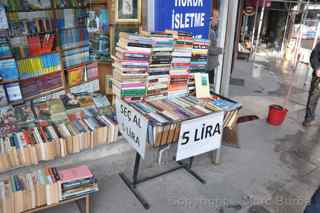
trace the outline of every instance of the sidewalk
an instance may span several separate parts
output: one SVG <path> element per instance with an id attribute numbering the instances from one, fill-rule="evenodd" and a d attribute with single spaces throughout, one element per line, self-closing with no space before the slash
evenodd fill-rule
<path id="1" fill-rule="evenodd" d="M 222 147 L 222 157 L 220 166 L 211 164 L 208 154 L 195 158 L 193 169 L 206 180 L 207 184 L 203 185 L 183 170 L 178 171 L 137 186 L 139 190 L 151 204 L 150 210 L 145 210 L 135 198 L 121 180 L 117 173 L 123 170 L 129 171 L 133 164 L 134 154 L 125 142 L 116 145 L 112 148 L 117 151 L 119 146 L 123 152 L 114 152 L 114 154 L 99 160 L 90 160 L 86 161 L 96 174 L 99 181 L 100 192 L 94 196 L 94 213 L 139 213 L 143 212 L 158 213 L 168 212 L 183 213 L 245 213 L 249 212 L 264 213 L 301 213 L 308 200 L 320 183 L 320 148 L 318 144 L 320 136 L 319 128 L 304 129 L 301 125 L 303 118 L 307 92 L 303 86 L 303 81 L 295 81 L 293 93 L 290 99 L 288 120 L 280 127 L 273 127 L 266 124 L 265 119 L 268 105 L 276 103 L 281 104 L 288 88 L 288 74 L 281 72 L 277 65 L 274 61 L 258 60 L 255 69 L 260 69 L 261 78 L 253 78 L 250 69 L 251 65 L 246 62 L 238 62 L 237 67 L 241 71 L 235 71 L 232 77 L 244 80 L 244 85 L 231 86 L 231 96 L 243 103 L 242 115 L 253 114 L 257 115 L 262 119 L 238 125 L 240 149 L 226 147 Z M 71 204 L 60 208 L 49 210 L 44 213 L 68 212 L 73 213 L 79 212 L 76 205 Z M 295 79 L 300 79 L 304 74 L 303 68 L 295 74 Z M 157 172 L 148 167 L 144 173 Z M 167 166 L 174 165 L 174 161 Z"/>

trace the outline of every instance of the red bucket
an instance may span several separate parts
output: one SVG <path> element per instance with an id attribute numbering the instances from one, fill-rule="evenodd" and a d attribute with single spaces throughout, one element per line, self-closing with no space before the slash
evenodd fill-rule
<path id="1" fill-rule="evenodd" d="M 285 119 L 288 112 L 288 109 L 281 107 L 283 106 L 277 105 L 270 105 L 269 108 L 269 112 L 267 120 L 268 123 L 272 125 L 277 126 L 281 125 Z"/>

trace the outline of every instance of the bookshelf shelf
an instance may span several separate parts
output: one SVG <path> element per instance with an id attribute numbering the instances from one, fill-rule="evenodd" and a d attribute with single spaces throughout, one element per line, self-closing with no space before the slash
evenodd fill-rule
<path id="1" fill-rule="evenodd" d="M 87 61 L 89 62 L 85 62 L 80 64 L 67 67 L 65 67 L 65 70 L 69 70 L 75 68 L 76 68 L 87 65 L 94 63 L 96 62 L 94 61 Z"/>
<path id="2" fill-rule="evenodd" d="M 39 78 L 39 77 L 43 77 L 47 75 L 51 75 L 59 72 L 62 72 L 62 70 L 58 70 L 53 72 L 43 74 L 41 75 L 28 78 L 20 79 L 20 81 L 26 81 L 35 80 Z"/>
<path id="3" fill-rule="evenodd" d="M 9 57 L 4 57 L 0 58 L 0 60 L 14 59 L 14 57 L 12 56 L 7 56 Z"/>
<path id="4" fill-rule="evenodd" d="M 64 86 L 62 87 L 61 87 L 54 89 L 49 90 L 38 94 L 33 96 L 26 97 L 22 98 L 26 101 L 38 98 L 44 96 L 45 96 L 52 93 L 59 92 L 65 90 Z"/>
<path id="5" fill-rule="evenodd" d="M 19 82 L 18 78 L 17 80 L 4 80 L 0 81 L 0 85 L 4 84 L 11 83 Z"/>
<path id="6" fill-rule="evenodd" d="M 45 11 L 51 11 L 55 9 L 53 8 L 33 8 L 35 9 L 25 10 L 21 9 L 23 10 L 8 10 L 7 13 L 15 13 L 30 12 Z"/>
<path id="7" fill-rule="evenodd" d="M 86 28 L 85 24 L 84 26 L 76 26 L 65 28 L 60 28 L 57 30 L 62 31 L 66 31 L 75 29 L 79 29 Z"/>
<path id="8" fill-rule="evenodd" d="M 66 200 L 62 201 L 57 204 L 48 205 L 46 206 L 40 207 L 26 211 L 22 212 L 25 213 L 34 213 L 49 209 L 51 208 L 58 207 L 65 204 L 76 202 L 77 205 L 80 211 L 80 212 L 89 213 L 91 208 L 91 194 L 87 194 L 89 195 L 85 195 L 71 199 Z M 79 201 L 82 201 L 84 205 L 80 205 Z"/>
<path id="9" fill-rule="evenodd" d="M 17 62 L 18 60 L 29 59 L 33 58 L 47 55 L 56 53 L 60 53 L 60 50 L 56 49 L 58 50 L 50 51 L 52 52 L 43 53 L 37 54 L 39 55 L 29 56 L 17 58 L 16 57 Z"/>
<path id="10" fill-rule="evenodd" d="M 39 32 L 35 33 L 23 34 L 16 36 L 11 35 L 8 37 L 13 38 L 17 37 L 32 36 L 38 35 L 49 34 L 53 34 L 56 32 L 54 31 L 47 31 L 45 32 Z"/>
<path id="11" fill-rule="evenodd" d="M 66 48 L 62 48 L 62 51 L 67 51 L 80 48 L 87 46 L 89 46 L 89 44 L 80 44 L 82 45 L 73 46 L 75 47 Z"/>
<path id="12" fill-rule="evenodd" d="M 70 86 L 71 85 L 67 85 L 68 88 L 72 88 L 78 86 L 82 84 L 88 83 L 94 81 L 99 80 L 98 76 L 97 78 L 92 79 L 87 81 L 83 81 L 77 84 Z"/>

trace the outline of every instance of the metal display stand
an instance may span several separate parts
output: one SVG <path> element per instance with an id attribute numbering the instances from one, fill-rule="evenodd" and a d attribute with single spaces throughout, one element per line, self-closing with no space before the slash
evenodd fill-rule
<path id="1" fill-rule="evenodd" d="M 152 176 L 141 178 L 143 179 L 138 179 L 138 177 L 140 166 L 141 157 L 138 152 L 136 154 L 133 172 L 132 181 L 123 173 L 119 174 L 121 178 L 130 190 L 135 196 L 145 209 L 149 209 L 150 205 L 137 189 L 137 185 L 153 179 L 170 173 L 178 170 L 183 169 L 191 175 L 201 183 L 206 185 L 206 181 L 195 172 L 191 169 L 193 161 L 193 157 L 187 159 L 188 163 L 178 162 L 178 166 L 175 167 L 169 170 L 156 174 Z"/>

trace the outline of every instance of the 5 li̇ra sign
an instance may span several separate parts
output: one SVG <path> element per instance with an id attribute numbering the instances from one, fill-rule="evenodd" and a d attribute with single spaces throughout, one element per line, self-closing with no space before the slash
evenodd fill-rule
<path id="1" fill-rule="evenodd" d="M 134 149 L 139 153 L 142 158 L 144 159 L 147 140 L 148 120 L 140 113 L 132 107 L 125 102 L 117 98 L 116 101 L 116 113 L 120 131 L 123 136 Z"/>
<path id="2" fill-rule="evenodd" d="M 203 117 L 182 122 L 179 138 L 176 159 L 178 161 L 182 160 L 205 153 L 215 150 L 219 149 L 221 146 L 224 112 L 214 113 Z"/>

